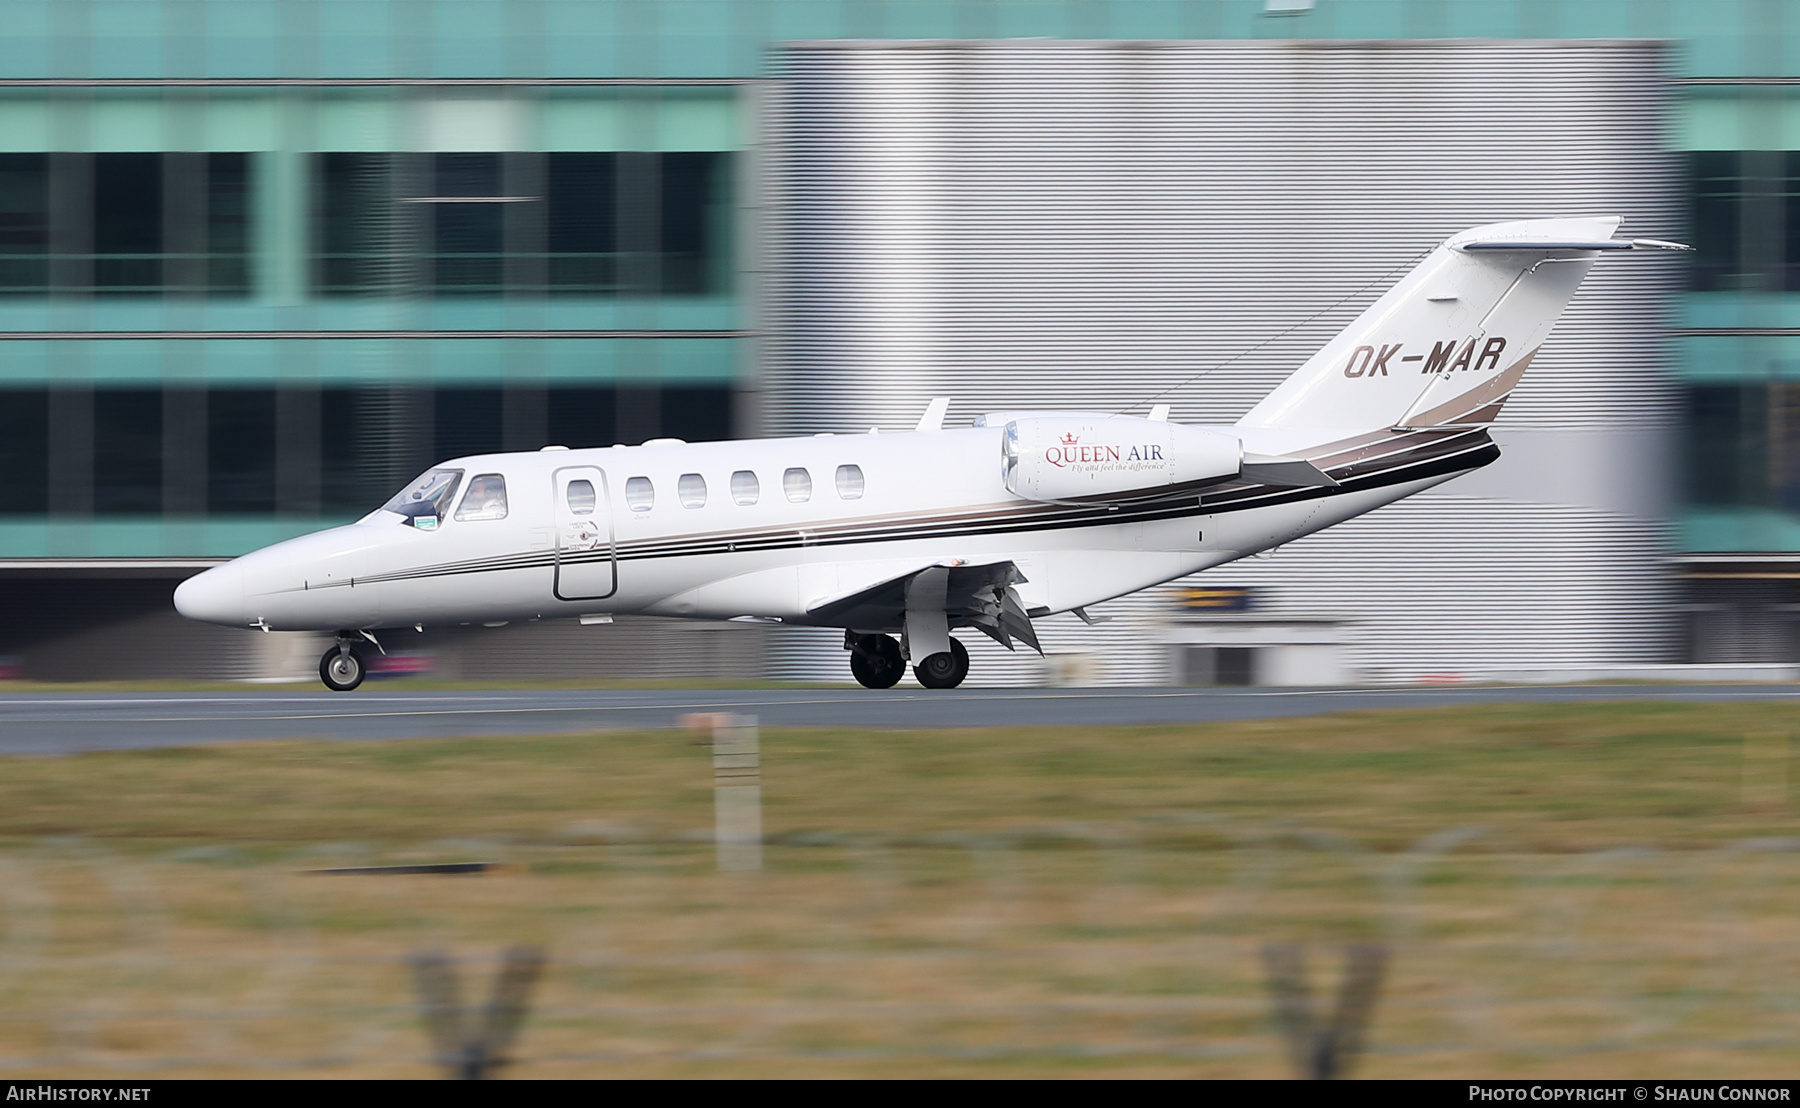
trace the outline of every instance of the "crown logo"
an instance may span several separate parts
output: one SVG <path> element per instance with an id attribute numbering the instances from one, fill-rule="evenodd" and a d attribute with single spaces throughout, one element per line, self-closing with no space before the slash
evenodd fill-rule
<path id="1" fill-rule="evenodd" d="M 1071 433 L 1061 436 L 1061 442 L 1065 445 L 1076 445 L 1079 441 L 1079 437 Z"/>

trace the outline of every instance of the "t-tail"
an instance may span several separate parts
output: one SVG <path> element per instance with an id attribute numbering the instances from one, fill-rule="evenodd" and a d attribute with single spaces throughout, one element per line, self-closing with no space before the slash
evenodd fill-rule
<path id="1" fill-rule="evenodd" d="M 1476 227 L 1452 236 L 1240 420 L 1239 427 L 1305 431 L 1367 432 L 1483 427 L 1494 420 L 1596 260 L 1605 252 L 1653 249 L 1688 249 L 1676 243 L 1612 238 L 1619 216 L 1518 221 Z"/>

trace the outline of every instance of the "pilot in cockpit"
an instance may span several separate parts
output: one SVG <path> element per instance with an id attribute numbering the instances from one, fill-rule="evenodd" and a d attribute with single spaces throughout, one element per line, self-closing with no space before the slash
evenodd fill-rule
<path id="1" fill-rule="evenodd" d="M 504 479 L 500 474 L 483 474 L 473 478 L 457 513 L 457 520 L 490 520 L 506 518 L 507 513 L 507 500 Z"/>

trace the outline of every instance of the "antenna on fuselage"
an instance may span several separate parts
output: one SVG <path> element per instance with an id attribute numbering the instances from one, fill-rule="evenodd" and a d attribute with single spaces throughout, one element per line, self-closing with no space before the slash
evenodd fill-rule
<path id="1" fill-rule="evenodd" d="M 1370 290 L 1390 281 L 1431 254 L 1439 244 L 1434 242 L 1432 246 L 1396 266 L 1340 300 L 1276 334 L 1269 337 L 1152 395 L 1141 398 L 1116 410 L 1113 414 L 1120 415 L 1139 404 L 1159 401 L 1162 397 L 1183 390 L 1195 382 L 1236 362 L 1244 357 L 1308 326 L 1362 296 Z"/>
<path id="2" fill-rule="evenodd" d="M 916 425 L 915 430 L 920 432 L 941 431 L 950 401 L 949 397 L 938 397 L 932 399 Z"/>

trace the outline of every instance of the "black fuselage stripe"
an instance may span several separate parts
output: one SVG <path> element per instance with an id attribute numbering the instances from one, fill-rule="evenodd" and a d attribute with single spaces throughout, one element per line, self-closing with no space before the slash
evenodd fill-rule
<path id="1" fill-rule="evenodd" d="M 1250 489 L 1222 504 L 1182 497 L 1183 503 L 1114 510 L 1087 508 L 1043 513 L 1031 518 L 1001 517 L 979 522 L 913 526 L 901 531 L 897 525 L 834 535 L 801 535 L 799 530 L 763 533 L 768 537 L 679 541 L 658 540 L 640 549 L 597 548 L 573 557 L 546 551 L 360 578 L 372 583 L 610 562 L 643 561 L 740 553 L 988 535 L 999 532 L 1035 532 L 1142 523 L 1227 514 L 1258 508 L 1323 499 L 1481 468 L 1499 457 L 1499 449 L 1482 433 L 1482 441 L 1464 449 L 1393 466 L 1341 482 L 1337 488 L 1309 488 L 1275 491 Z"/>
<path id="2" fill-rule="evenodd" d="M 726 537 L 645 540 L 637 544 L 623 544 L 620 549 L 621 560 L 816 546 L 1039 530 L 1180 518 L 1323 497 L 1360 488 L 1381 487 L 1370 480 L 1440 458 L 1451 458 L 1477 452 L 1490 442 L 1482 431 L 1473 433 L 1477 441 L 1450 448 L 1448 444 L 1467 435 L 1452 436 L 1406 452 L 1412 460 L 1352 474 L 1336 489 L 1274 489 L 1263 485 L 1202 497 L 1196 510 L 1192 493 L 1179 496 L 1173 504 L 1168 497 L 1112 508 L 1102 505 L 1071 507 L 1047 505 L 1035 511 L 992 514 L 972 522 L 959 517 L 926 524 L 914 519 L 879 525 L 837 530 L 794 528 Z M 1400 453 L 1391 452 L 1337 468 L 1354 469 Z"/>

